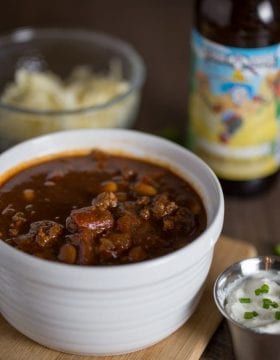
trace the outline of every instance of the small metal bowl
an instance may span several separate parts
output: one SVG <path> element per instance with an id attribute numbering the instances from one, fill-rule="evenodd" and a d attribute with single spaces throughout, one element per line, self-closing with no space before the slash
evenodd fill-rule
<path id="1" fill-rule="evenodd" d="M 224 272 L 219 275 L 214 285 L 214 299 L 219 310 L 226 319 L 228 323 L 230 331 L 232 337 L 232 341 L 236 359 L 241 360 L 254 360 L 265 359 L 274 360 L 279 359 L 279 350 L 280 334 L 259 333 L 252 329 L 246 327 L 232 319 L 226 311 L 225 309 L 226 301 L 229 291 L 233 286 L 234 282 L 243 278 L 257 274 L 262 271 L 266 271 L 280 282 L 280 257 L 272 256 L 263 256 L 249 259 L 236 263 L 227 268 Z"/>

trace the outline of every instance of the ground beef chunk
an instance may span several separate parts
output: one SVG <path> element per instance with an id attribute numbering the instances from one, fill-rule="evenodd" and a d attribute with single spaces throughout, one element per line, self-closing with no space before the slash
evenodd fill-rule
<path id="1" fill-rule="evenodd" d="M 12 240 L 19 245 L 28 244 L 26 243 L 34 242 L 38 245 L 43 248 L 52 246 L 59 240 L 62 235 L 64 227 L 60 224 L 53 221 L 48 220 L 36 221 L 38 222 L 31 223 L 29 233 L 25 234 L 19 236 L 15 239 Z"/>
<path id="2" fill-rule="evenodd" d="M 165 231 L 182 232 L 182 231 L 186 234 L 187 234 L 191 233 L 195 226 L 195 218 L 192 212 L 186 207 L 180 207 L 176 212 L 163 218 L 163 230 Z"/>
<path id="3" fill-rule="evenodd" d="M 30 230 L 36 232 L 35 240 L 41 247 L 45 247 L 52 246 L 53 243 L 57 241 L 62 234 L 63 230 L 63 226 L 55 222 L 51 221 L 39 221 L 32 224 L 31 225 Z"/>
<path id="4" fill-rule="evenodd" d="M 12 217 L 12 221 L 9 228 L 9 232 L 10 236 L 17 236 L 21 228 L 26 222 L 27 221 L 25 216 L 23 212 L 16 212 Z"/>
<path id="5" fill-rule="evenodd" d="M 96 208 L 100 209 L 101 210 L 106 210 L 110 208 L 114 208 L 116 207 L 118 203 L 118 199 L 116 195 L 112 192 L 101 192 L 96 198 L 92 200 L 92 205 Z"/>
<path id="6" fill-rule="evenodd" d="M 169 215 L 175 211 L 178 207 L 175 202 L 169 200 L 167 195 L 166 194 L 162 194 L 154 197 L 152 205 L 152 212 L 155 218 L 159 219 L 164 217 L 167 215 Z"/>

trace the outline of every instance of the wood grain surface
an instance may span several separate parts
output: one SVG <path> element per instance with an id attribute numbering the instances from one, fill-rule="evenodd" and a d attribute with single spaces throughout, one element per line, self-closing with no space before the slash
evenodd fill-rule
<path id="1" fill-rule="evenodd" d="M 256 255 L 256 249 L 250 244 L 237 240 L 224 237 L 221 237 L 216 247 L 213 261 L 202 298 L 196 311 L 186 324 L 166 339 L 155 345 L 147 349 L 133 353 L 112 357 L 102 357 L 105 360 L 196 360 L 200 358 L 210 339 L 220 322 L 222 318 L 215 305 L 212 296 L 213 284 L 217 276 L 221 272 L 229 265 L 239 260 Z M 0 360 L 93 360 L 102 359 L 99 357 L 91 357 L 66 354 L 48 349 L 30 340 L 18 332 L 13 328 L 0 316 Z"/>

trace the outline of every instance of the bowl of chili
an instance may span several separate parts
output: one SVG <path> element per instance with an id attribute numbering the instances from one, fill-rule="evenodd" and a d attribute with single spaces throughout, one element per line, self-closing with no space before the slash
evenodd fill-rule
<path id="1" fill-rule="evenodd" d="M 19 331 L 35 341 L 51 348 L 72 353 L 92 355 L 114 355 L 138 350 L 158 342 L 172 333 L 187 321 L 194 311 L 199 300 L 211 264 L 214 247 L 222 229 L 224 209 L 223 194 L 217 178 L 205 163 L 184 148 L 161 138 L 130 130 L 76 130 L 50 134 L 21 143 L 0 155 L 0 210 L 2 214 L 0 222 L 1 239 L 0 244 L 0 309 L 3 316 Z"/>

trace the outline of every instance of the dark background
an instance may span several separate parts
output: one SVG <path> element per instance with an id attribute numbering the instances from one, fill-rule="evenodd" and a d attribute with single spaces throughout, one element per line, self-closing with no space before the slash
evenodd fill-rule
<path id="1" fill-rule="evenodd" d="M 182 138 L 186 126 L 188 58 L 190 21 L 192 5 L 192 1 L 184 0 L 78 0 L 2 0 L 0 15 L 0 31 L 7 31 L 16 27 L 29 26 L 40 26 L 71 27 L 88 28 L 118 36 L 130 42 L 139 52 L 143 57 L 147 67 L 147 77 L 144 89 L 142 104 L 137 122 L 135 126 L 139 129 L 154 132 L 159 132 L 163 129 L 173 127 Z"/>
<path id="2" fill-rule="evenodd" d="M 187 123 L 187 106 L 190 36 L 193 1 L 183 0 L 37 0 L 0 0 L 0 32 L 10 31 L 16 27 L 29 26 L 45 26 L 89 28 L 118 36 L 130 42 L 139 52 L 143 57 L 147 67 L 147 78 L 145 83 L 140 111 L 135 127 L 141 130 L 156 133 L 161 135 L 166 128 L 170 128 L 177 133 L 182 141 L 186 133 Z M 227 235 L 249 241 L 255 244 L 261 254 L 271 253 L 276 243 L 280 243 L 279 226 L 280 182 L 278 181 L 273 188 L 263 194 L 243 199 L 226 197 L 226 206 L 224 232 Z"/>

